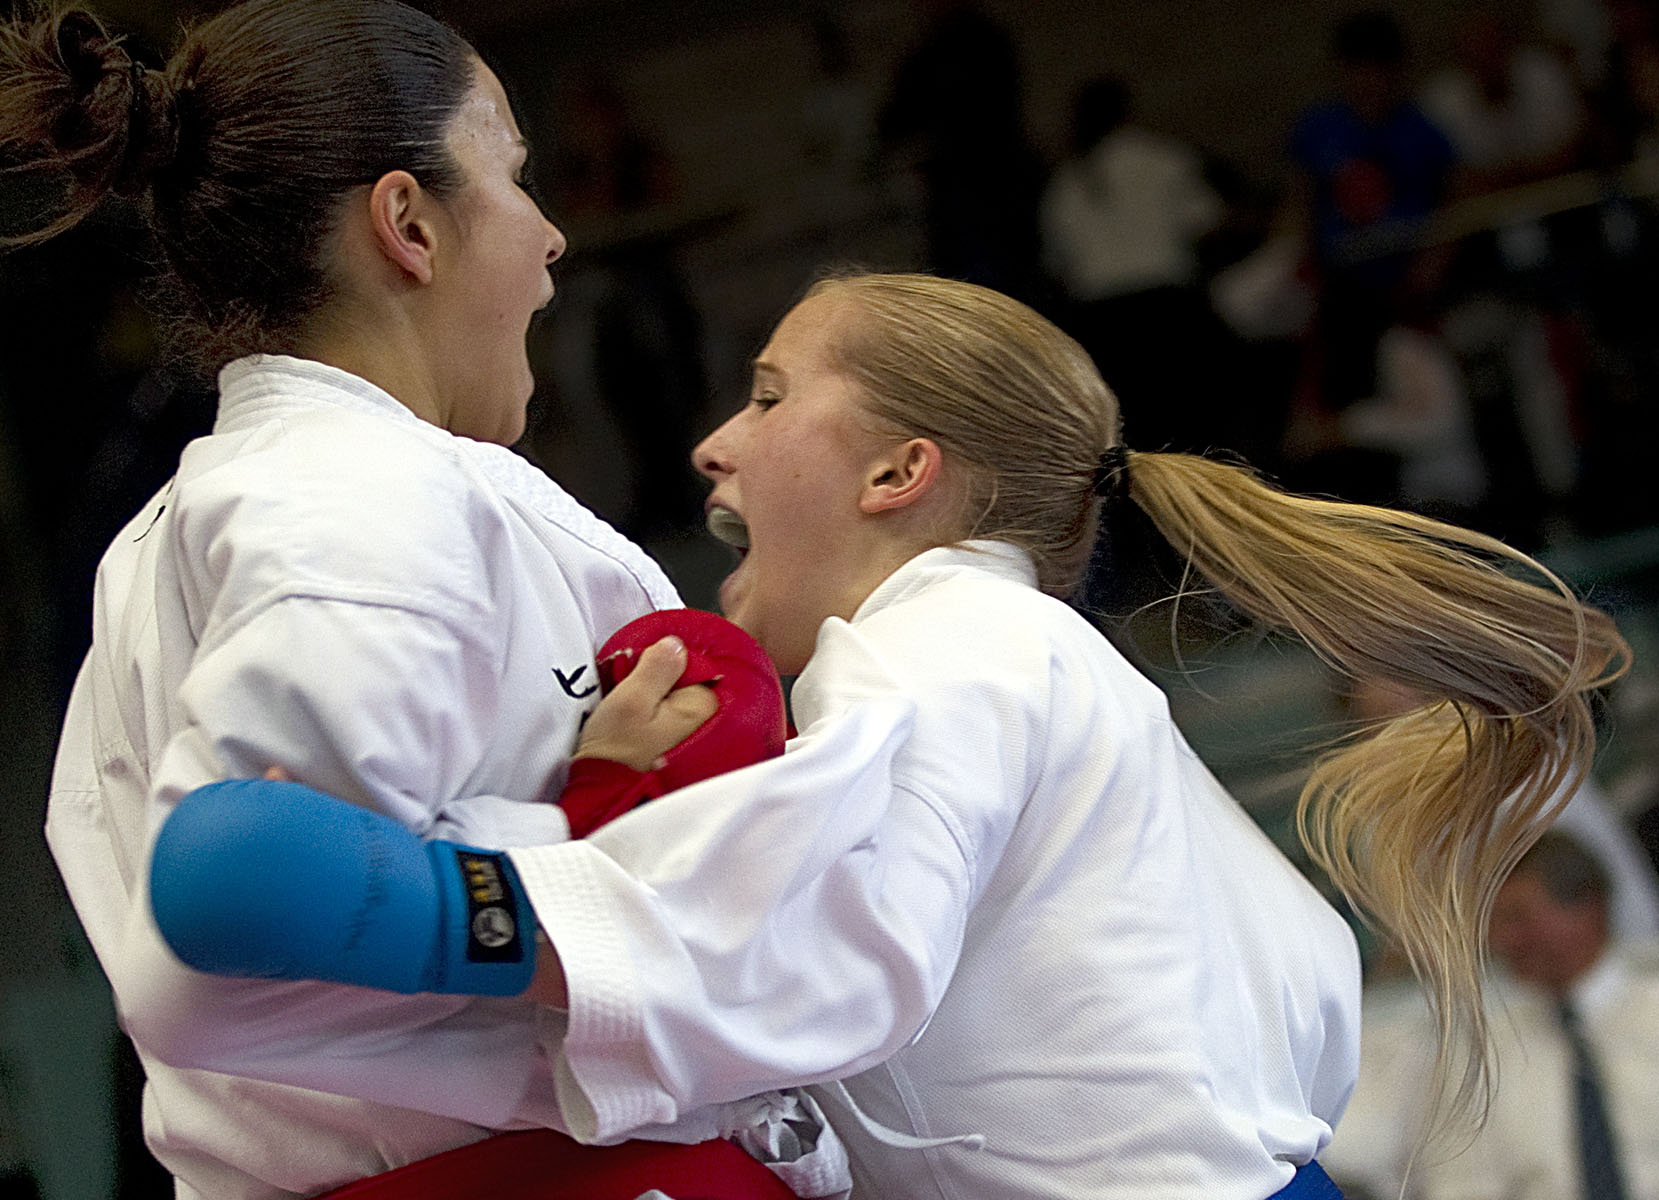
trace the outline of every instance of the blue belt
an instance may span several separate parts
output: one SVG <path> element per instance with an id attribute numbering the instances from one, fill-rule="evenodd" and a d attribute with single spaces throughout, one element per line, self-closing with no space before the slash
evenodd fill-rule
<path id="1" fill-rule="evenodd" d="M 1344 1200 L 1343 1193 L 1320 1166 L 1315 1162 L 1310 1162 L 1298 1168 L 1294 1177 L 1286 1186 L 1273 1194 L 1268 1200 Z"/>

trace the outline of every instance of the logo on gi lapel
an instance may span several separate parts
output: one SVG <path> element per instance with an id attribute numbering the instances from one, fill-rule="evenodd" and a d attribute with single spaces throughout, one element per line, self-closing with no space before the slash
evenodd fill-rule
<path id="1" fill-rule="evenodd" d="M 572 699 L 580 700 L 592 695 L 599 690 L 595 682 L 579 688 L 579 683 L 587 670 L 586 664 L 579 666 L 568 675 L 555 665 L 552 669 L 563 691 Z"/>

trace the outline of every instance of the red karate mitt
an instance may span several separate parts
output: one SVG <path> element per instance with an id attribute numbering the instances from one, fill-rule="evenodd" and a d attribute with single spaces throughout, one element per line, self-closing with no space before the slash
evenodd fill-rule
<path id="1" fill-rule="evenodd" d="M 665 636 L 678 636 L 686 646 L 686 664 L 678 685 L 710 685 L 718 704 L 715 713 L 684 740 L 666 752 L 664 766 L 642 773 L 609 759 L 577 758 L 558 803 L 565 809 L 573 837 L 581 837 L 639 804 L 689 784 L 781 753 L 787 737 L 785 704 L 780 680 L 768 656 L 748 634 L 718 615 L 694 609 L 670 609 L 650 613 L 623 626 L 601 648 L 597 656 L 601 689 L 607 693 L 630 673 L 640 653 Z"/>

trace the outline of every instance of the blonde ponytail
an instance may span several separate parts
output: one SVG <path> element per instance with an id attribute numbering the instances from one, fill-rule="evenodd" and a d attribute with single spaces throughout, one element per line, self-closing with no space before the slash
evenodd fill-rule
<path id="1" fill-rule="evenodd" d="M 1587 770 L 1596 742 L 1588 694 L 1624 672 L 1630 651 L 1608 616 L 1579 602 L 1562 582 L 1537 563 L 1489 537 L 1403 512 L 1289 495 L 1269 487 L 1245 469 L 1184 454 L 1131 454 L 1130 495 L 1169 542 L 1223 595 L 1259 621 L 1296 632 L 1328 665 L 1349 678 L 1392 680 L 1431 700 L 1423 706 L 1357 735 L 1319 760 L 1298 802 L 1298 830 L 1312 858 L 1363 914 L 1400 945 L 1427 990 L 1439 1024 L 1434 1124 L 1462 1125 L 1483 1118 L 1491 1087 L 1482 992 L 1488 918 L 1498 886 L 1521 855 L 1544 830 Z"/>

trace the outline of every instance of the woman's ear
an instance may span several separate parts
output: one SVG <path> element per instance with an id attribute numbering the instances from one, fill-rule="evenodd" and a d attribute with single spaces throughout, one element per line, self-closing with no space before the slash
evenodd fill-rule
<path id="1" fill-rule="evenodd" d="M 891 448 L 872 463 L 859 502 L 860 512 L 872 514 L 906 508 L 916 503 L 932 492 L 939 478 L 942 465 L 942 451 L 932 439 L 919 437 L 910 439 Z"/>
<path id="2" fill-rule="evenodd" d="M 383 175 L 371 188 L 368 200 L 369 228 L 382 255 L 415 282 L 426 285 L 432 281 L 437 246 L 436 229 L 431 213 L 433 199 L 408 171 L 396 170 Z"/>

